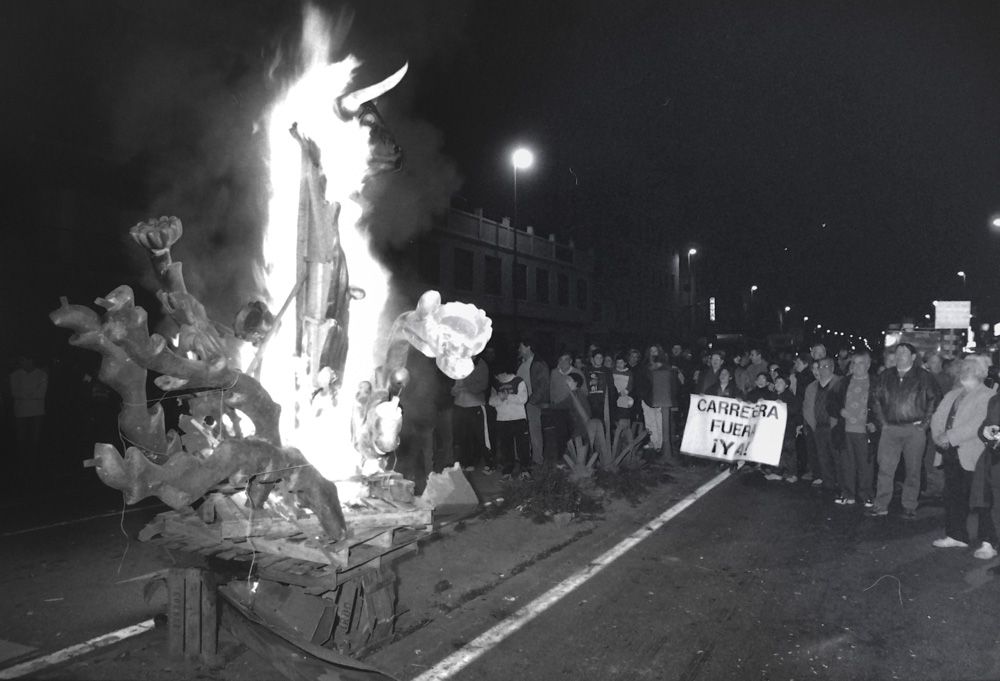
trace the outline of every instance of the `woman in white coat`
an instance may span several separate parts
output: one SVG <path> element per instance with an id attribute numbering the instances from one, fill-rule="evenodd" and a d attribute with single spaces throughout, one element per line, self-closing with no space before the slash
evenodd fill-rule
<path id="1" fill-rule="evenodd" d="M 940 460 L 944 473 L 945 536 L 934 541 L 933 546 L 941 548 L 963 548 L 969 545 L 967 525 L 970 492 L 977 461 L 984 451 L 983 443 L 979 438 L 979 428 L 986 416 L 988 402 L 995 392 L 984 384 L 988 368 L 986 359 L 979 356 L 969 356 L 961 361 L 959 372 L 960 386 L 946 393 L 931 419 L 931 434 L 938 449 L 935 466 Z M 979 516 L 978 533 L 981 544 L 974 554 L 978 558 L 989 559 L 995 556 L 996 531 L 989 516 L 989 509 L 977 509 Z"/>

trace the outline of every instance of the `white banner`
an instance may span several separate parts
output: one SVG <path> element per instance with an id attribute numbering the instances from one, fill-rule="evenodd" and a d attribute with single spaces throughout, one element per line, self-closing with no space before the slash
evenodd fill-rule
<path id="1" fill-rule="evenodd" d="M 775 466 L 779 464 L 787 416 L 787 407 L 783 401 L 759 401 L 754 404 L 738 399 L 692 394 L 681 447 L 683 453 L 730 462 L 751 461 Z"/>

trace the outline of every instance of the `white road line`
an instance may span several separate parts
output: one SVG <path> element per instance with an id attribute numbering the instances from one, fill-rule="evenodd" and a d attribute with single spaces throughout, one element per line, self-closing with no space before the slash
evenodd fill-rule
<path id="1" fill-rule="evenodd" d="M 5 538 L 58 527 L 85 522 L 92 520 L 120 515 L 124 512 L 121 509 L 104 513 L 86 517 L 53 523 L 49 524 L 0 534 L 0 538 Z M 143 506 L 124 510 L 125 514 L 133 513 L 138 511 L 159 508 L 156 506 Z"/>
<path id="2" fill-rule="evenodd" d="M 29 660 L 20 664 L 4 669 L 0 669 L 0 679 L 15 679 L 38 671 L 42 669 L 64 663 L 71 659 L 151 630 L 154 626 L 154 620 L 150 619 L 138 624 L 96 637 L 80 644 L 74 645 L 47 655 Z"/>
<path id="3" fill-rule="evenodd" d="M 719 474 L 673 506 L 565 580 L 520 609 L 506 619 L 442 660 L 432 668 L 415 677 L 412 681 L 442 681 L 450 678 L 545 611 L 561 599 L 586 582 L 628 551 L 730 476 L 729 470 Z"/>

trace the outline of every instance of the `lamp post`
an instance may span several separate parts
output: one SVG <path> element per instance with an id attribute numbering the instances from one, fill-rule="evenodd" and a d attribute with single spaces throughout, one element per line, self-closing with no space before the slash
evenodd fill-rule
<path id="1" fill-rule="evenodd" d="M 965 271 L 959 271 L 957 272 L 957 276 L 961 277 L 963 282 L 963 290 L 965 289 L 966 285 L 966 275 Z"/>
<path id="2" fill-rule="evenodd" d="M 779 312 L 779 317 L 780 329 L 783 334 L 784 331 L 784 323 L 785 315 L 791 310 L 791 306 L 784 306 L 783 310 Z"/>
<path id="3" fill-rule="evenodd" d="M 695 278 L 692 263 L 692 257 L 697 254 L 697 249 L 692 247 L 688 250 L 687 255 L 689 278 L 689 282 L 691 310 L 691 327 L 692 337 L 696 332 L 695 328 L 697 320 Z"/>
<path id="4" fill-rule="evenodd" d="M 515 334 L 518 330 L 518 302 L 517 281 L 518 255 L 518 206 L 517 183 L 518 170 L 524 170 L 530 168 L 534 161 L 534 155 L 528 148 L 520 147 L 512 151 L 511 162 L 513 169 L 513 196 L 514 200 L 513 213 L 513 227 L 512 234 L 513 238 L 512 257 L 512 304 L 513 322 Z"/>
<path id="5" fill-rule="evenodd" d="M 753 321 L 753 311 L 754 293 L 758 290 L 758 286 L 755 284 L 750 286 L 749 291 L 748 310 L 749 324 L 752 325 Z"/>

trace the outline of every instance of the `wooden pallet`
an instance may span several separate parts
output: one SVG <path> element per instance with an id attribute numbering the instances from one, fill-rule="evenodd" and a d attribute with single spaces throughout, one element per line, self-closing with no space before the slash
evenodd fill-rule
<path id="1" fill-rule="evenodd" d="M 325 538 L 315 516 L 289 520 L 244 506 L 246 494 L 239 492 L 235 494 L 212 493 L 196 511 L 170 511 L 159 514 L 139 533 L 139 540 L 158 543 L 166 548 L 229 561 L 254 561 L 261 577 L 315 589 L 334 588 L 350 578 L 361 567 L 378 568 L 384 563 L 416 549 L 416 541 L 432 529 L 432 511 L 383 500 L 370 500 L 364 507 L 344 509 L 351 536 L 336 543 Z"/>
<path id="2" fill-rule="evenodd" d="M 233 594 L 244 593 L 243 599 L 267 627 L 332 650 L 351 655 L 392 636 L 396 618 L 396 584 L 391 562 L 417 549 L 417 540 L 432 530 L 432 510 L 381 499 L 368 499 L 364 505 L 344 509 L 350 534 L 346 539 L 334 542 L 327 539 L 314 515 L 289 520 L 272 513 L 248 508 L 244 492 L 226 493 L 214 492 L 196 509 L 159 513 L 140 533 L 138 539 L 162 545 L 168 549 L 207 557 L 209 568 Z M 176 622 L 182 615 L 172 614 L 170 619 Z"/>

